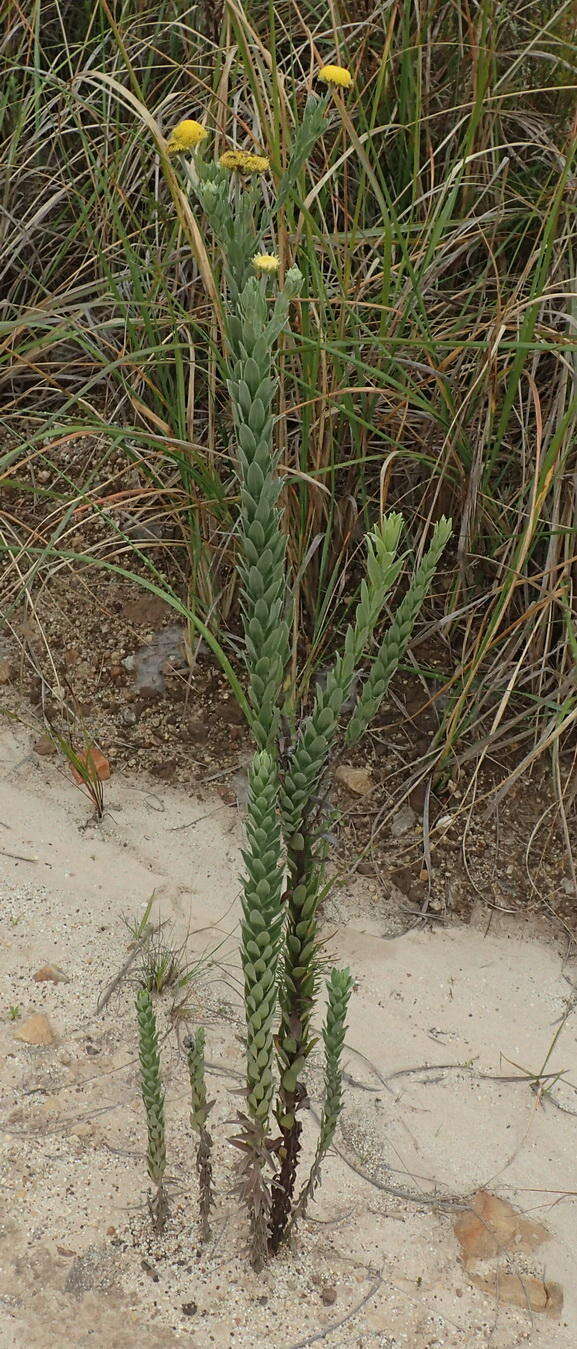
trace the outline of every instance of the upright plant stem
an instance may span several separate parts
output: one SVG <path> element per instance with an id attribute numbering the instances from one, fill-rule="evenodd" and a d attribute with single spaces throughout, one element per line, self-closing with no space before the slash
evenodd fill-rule
<path id="1" fill-rule="evenodd" d="M 241 958 L 243 967 L 246 1034 L 246 1110 L 239 1113 L 240 1131 L 234 1142 L 243 1154 L 238 1189 L 248 1209 L 251 1234 L 251 1260 L 258 1271 L 266 1260 L 268 1219 L 270 1210 L 268 1129 L 270 1110 L 275 1091 L 273 1034 L 278 998 L 277 968 L 281 947 L 283 912 L 281 901 L 282 875 L 281 859 L 282 852 L 275 765 L 267 750 L 255 753 L 250 772 L 247 823 L 247 847 L 244 853 L 246 876 L 243 889 Z"/>
<path id="2" fill-rule="evenodd" d="M 291 1228 L 301 1216 L 305 1215 L 308 1205 L 320 1182 L 321 1165 L 332 1142 L 341 1111 L 342 1101 L 342 1077 L 341 1058 L 346 1030 L 346 1017 L 353 981 L 348 969 L 341 970 L 333 969 L 327 987 L 327 1010 L 323 1034 L 325 1054 L 325 1069 L 324 1102 L 317 1146 L 309 1176 L 294 1207 L 290 1221 Z"/>
<path id="3" fill-rule="evenodd" d="M 139 1051 L 142 1095 L 146 1113 L 148 1142 L 147 1147 L 147 1166 L 149 1176 L 157 1190 L 149 1205 L 154 1228 L 161 1233 L 168 1215 L 168 1202 L 164 1186 L 166 1163 L 164 1092 L 161 1080 L 157 1028 L 151 997 L 147 989 L 139 989 L 136 1002 L 139 1036 Z"/>
<path id="4" fill-rule="evenodd" d="M 275 1252 L 283 1238 L 290 1218 L 301 1145 L 302 1125 L 298 1115 L 306 1100 L 306 1091 L 302 1074 L 310 1049 L 310 1027 L 317 981 L 317 932 L 318 876 L 309 845 L 300 849 L 288 849 L 288 885 L 284 898 L 287 911 L 281 1014 L 277 1043 L 280 1078 L 276 1115 L 280 1131 L 280 1144 L 278 1150 L 280 1169 L 274 1181 L 269 1231 L 269 1249 Z M 303 838 L 309 836 L 305 819 L 303 823 Z"/>
<path id="5" fill-rule="evenodd" d="M 191 1090 L 191 1124 L 198 1137 L 196 1163 L 199 1185 L 200 1237 L 203 1243 L 210 1238 L 211 1232 L 209 1218 L 211 1209 L 214 1203 L 212 1176 L 212 1139 L 207 1127 L 207 1118 L 213 1102 L 208 1102 L 206 1088 L 204 1051 L 205 1037 L 203 1028 L 199 1028 L 186 1042 L 187 1058 Z"/>

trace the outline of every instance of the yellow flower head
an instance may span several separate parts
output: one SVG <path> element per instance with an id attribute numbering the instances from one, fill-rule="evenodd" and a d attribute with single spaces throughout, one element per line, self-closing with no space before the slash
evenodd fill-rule
<path id="1" fill-rule="evenodd" d="M 348 69 L 337 65 L 327 65 L 322 67 L 318 73 L 318 78 L 326 84 L 340 87 L 346 89 L 352 87 L 353 81 L 352 75 Z"/>
<path id="2" fill-rule="evenodd" d="M 270 166 L 269 161 L 267 157 L 254 154 L 249 152 L 237 150 L 231 150 L 221 154 L 219 162 L 222 167 L 233 171 L 235 170 L 246 174 L 257 173 L 264 173 L 268 171 Z"/>
<path id="3" fill-rule="evenodd" d="M 192 119 L 185 119 L 177 124 L 171 132 L 167 147 L 169 153 L 178 153 L 193 150 L 207 137 L 207 131 L 200 123 Z"/>
<path id="4" fill-rule="evenodd" d="M 280 263 L 279 258 L 275 255 L 265 253 L 261 253 L 254 256 L 252 260 L 254 267 L 259 271 L 266 273 L 273 273 L 278 271 Z"/>

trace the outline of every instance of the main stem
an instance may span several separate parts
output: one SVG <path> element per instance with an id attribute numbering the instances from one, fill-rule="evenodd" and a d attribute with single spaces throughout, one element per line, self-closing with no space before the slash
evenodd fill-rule
<path id="1" fill-rule="evenodd" d="M 302 1125 L 298 1115 L 307 1099 L 306 1086 L 300 1077 L 310 1050 L 309 1035 L 316 983 L 316 961 L 317 937 L 316 911 L 317 895 L 316 866 L 310 845 L 299 849 L 288 848 L 289 887 L 285 895 L 288 912 L 281 1020 L 277 1042 L 280 1070 L 280 1082 L 276 1112 L 280 1130 L 278 1153 L 281 1162 L 279 1171 L 272 1185 L 272 1200 L 269 1224 L 269 1251 L 276 1252 L 284 1237 L 291 1217 L 301 1143 Z M 301 841 L 311 838 L 304 821 Z"/>

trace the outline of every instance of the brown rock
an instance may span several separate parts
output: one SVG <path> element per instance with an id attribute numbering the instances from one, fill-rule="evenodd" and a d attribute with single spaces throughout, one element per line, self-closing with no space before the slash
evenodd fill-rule
<path id="1" fill-rule="evenodd" d="M 34 744 L 33 748 L 36 753 L 41 756 L 52 756 L 56 754 L 57 750 L 55 745 L 48 735 L 42 735 Z"/>
<path id="2" fill-rule="evenodd" d="M 30 681 L 29 688 L 29 696 L 30 702 L 34 705 L 40 704 L 42 697 L 42 681 L 39 677 L 33 676 Z"/>
<path id="3" fill-rule="evenodd" d="M 426 886 L 420 879 L 420 874 L 413 865 L 395 868 L 391 873 L 391 879 L 396 887 L 412 904 L 420 906 L 425 896 Z"/>
<path id="4" fill-rule="evenodd" d="M 546 1281 L 545 1286 L 547 1294 L 546 1312 L 552 1316 L 558 1316 L 562 1312 L 564 1301 L 564 1296 L 562 1286 L 555 1281 Z"/>
<path id="5" fill-rule="evenodd" d="M 11 682 L 14 671 L 14 664 L 12 658 L 8 656 L 0 658 L 0 685 L 5 685 Z"/>
<path id="6" fill-rule="evenodd" d="M 15 1038 L 27 1044 L 38 1046 L 48 1046 L 54 1044 L 58 1038 L 47 1016 L 40 1013 L 33 1013 L 26 1019 L 15 1033 Z"/>
<path id="7" fill-rule="evenodd" d="M 551 1315 L 559 1315 L 563 1305 L 563 1291 L 560 1285 L 554 1282 L 545 1283 L 532 1275 L 519 1275 L 507 1272 L 496 1271 L 487 1276 L 483 1276 L 470 1273 L 469 1277 L 476 1287 L 505 1303 L 535 1312 L 545 1312 Z"/>
<path id="8" fill-rule="evenodd" d="M 465 1263 L 472 1259 L 487 1259 L 509 1249 L 531 1251 L 549 1238 L 549 1232 L 542 1224 L 534 1222 L 513 1208 L 509 1203 L 486 1191 L 480 1189 L 473 1198 L 470 1210 L 460 1215 L 455 1222 L 454 1231 L 461 1246 Z"/>
<path id="9" fill-rule="evenodd" d="M 242 727 L 245 723 L 244 713 L 233 698 L 224 698 L 215 703 L 214 708 L 214 715 L 217 720 L 226 723 L 227 729 L 232 726 L 243 728 Z"/>
<path id="10" fill-rule="evenodd" d="M 338 781 L 342 783 L 350 793 L 357 795 L 364 796 L 369 794 L 373 789 L 374 785 L 371 775 L 371 770 L 365 767 L 357 767 L 342 764 L 337 767 L 335 775 Z"/>
<path id="11" fill-rule="evenodd" d="M 337 1301 L 337 1290 L 334 1284 L 324 1284 L 321 1288 L 321 1299 L 324 1305 L 331 1306 Z"/>
<path id="12" fill-rule="evenodd" d="M 357 870 L 359 874 L 363 876 L 372 877 L 376 875 L 376 868 L 374 863 L 367 859 L 362 859 L 357 865 Z"/>
<path id="13" fill-rule="evenodd" d="M 9 1112 L 7 1117 L 7 1121 L 9 1124 L 20 1123 L 24 1122 L 27 1118 L 27 1111 L 22 1107 L 18 1107 Z"/>
<path id="14" fill-rule="evenodd" d="M 69 977 L 61 970 L 55 966 L 47 964 L 38 969 L 33 977 L 35 982 L 42 982 L 49 981 L 55 983 L 66 983 L 70 982 Z"/>

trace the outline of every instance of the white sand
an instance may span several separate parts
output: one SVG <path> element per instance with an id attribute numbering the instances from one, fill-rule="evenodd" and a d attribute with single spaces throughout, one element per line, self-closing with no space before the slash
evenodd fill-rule
<path id="1" fill-rule="evenodd" d="M 1 1106 L 0 1345 L 5 1346 L 241 1346 L 357 1345 L 510 1349 L 527 1343 L 553 1349 L 577 1345 L 575 1205 L 577 1162 L 577 1053 L 574 1012 L 569 1016 L 546 1069 L 567 1071 L 550 1100 L 539 1098 L 527 1082 L 489 1080 L 519 1072 L 506 1059 L 534 1074 L 540 1069 L 571 994 L 573 972 L 552 934 L 494 916 L 488 936 L 486 911 L 468 927 L 458 925 L 387 939 L 389 903 L 374 881 L 338 891 L 326 915 L 336 961 L 349 964 L 358 981 L 351 1012 L 346 1069 L 351 1079 L 337 1149 L 325 1163 L 324 1184 L 292 1252 L 284 1252 L 260 1278 L 245 1269 L 243 1224 L 230 1192 L 236 1156 L 225 1140 L 239 1100 L 233 1093 L 242 1067 L 235 939 L 242 821 L 218 799 L 194 801 L 176 791 L 114 776 L 106 786 L 108 812 L 101 824 L 85 826 L 90 807 L 53 761 L 30 756 L 28 739 L 9 728 L 0 743 L 0 864 L 2 875 L 0 1050 L 3 1088 Z M 188 935 L 190 958 L 221 943 L 215 967 L 191 991 L 194 1018 L 206 1026 L 219 1190 L 212 1245 L 198 1254 L 193 1146 L 188 1132 L 186 1065 L 173 1034 L 164 1043 L 173 1216 L 161 1241 L 152 1236 L 145 1206 L 144 1130 L 135 1058 L 134 985 L 126 981 L 97 1016 L 97 997 L 126 959 L 129 938 L 122 915 L 137 919 L 154 891 L 154 914 L 171 920 L 177 940 Z M 552 1237 L 530 1256 L 508 1252 L 500 1258 L 501 1268 L 560 1282 L 566 1302 L 559 1318 L 508 1306 L 475 1288 L 462 1266 L 452 1224 L 459 1209 L 433 1200 L 466 1198 L 484 1185 L 547 1225 Z M 46 1012 L 60 1038 L 53 1048 L 28 1048 L 14 1036 L 30 1012 Z M 70 983 L 34 983 L 32 974 L 48 961 L 63 968 Z M 318 1111 L 321 1080 L 317 1066 L 310 1083 L 313 1108 Z"/>

